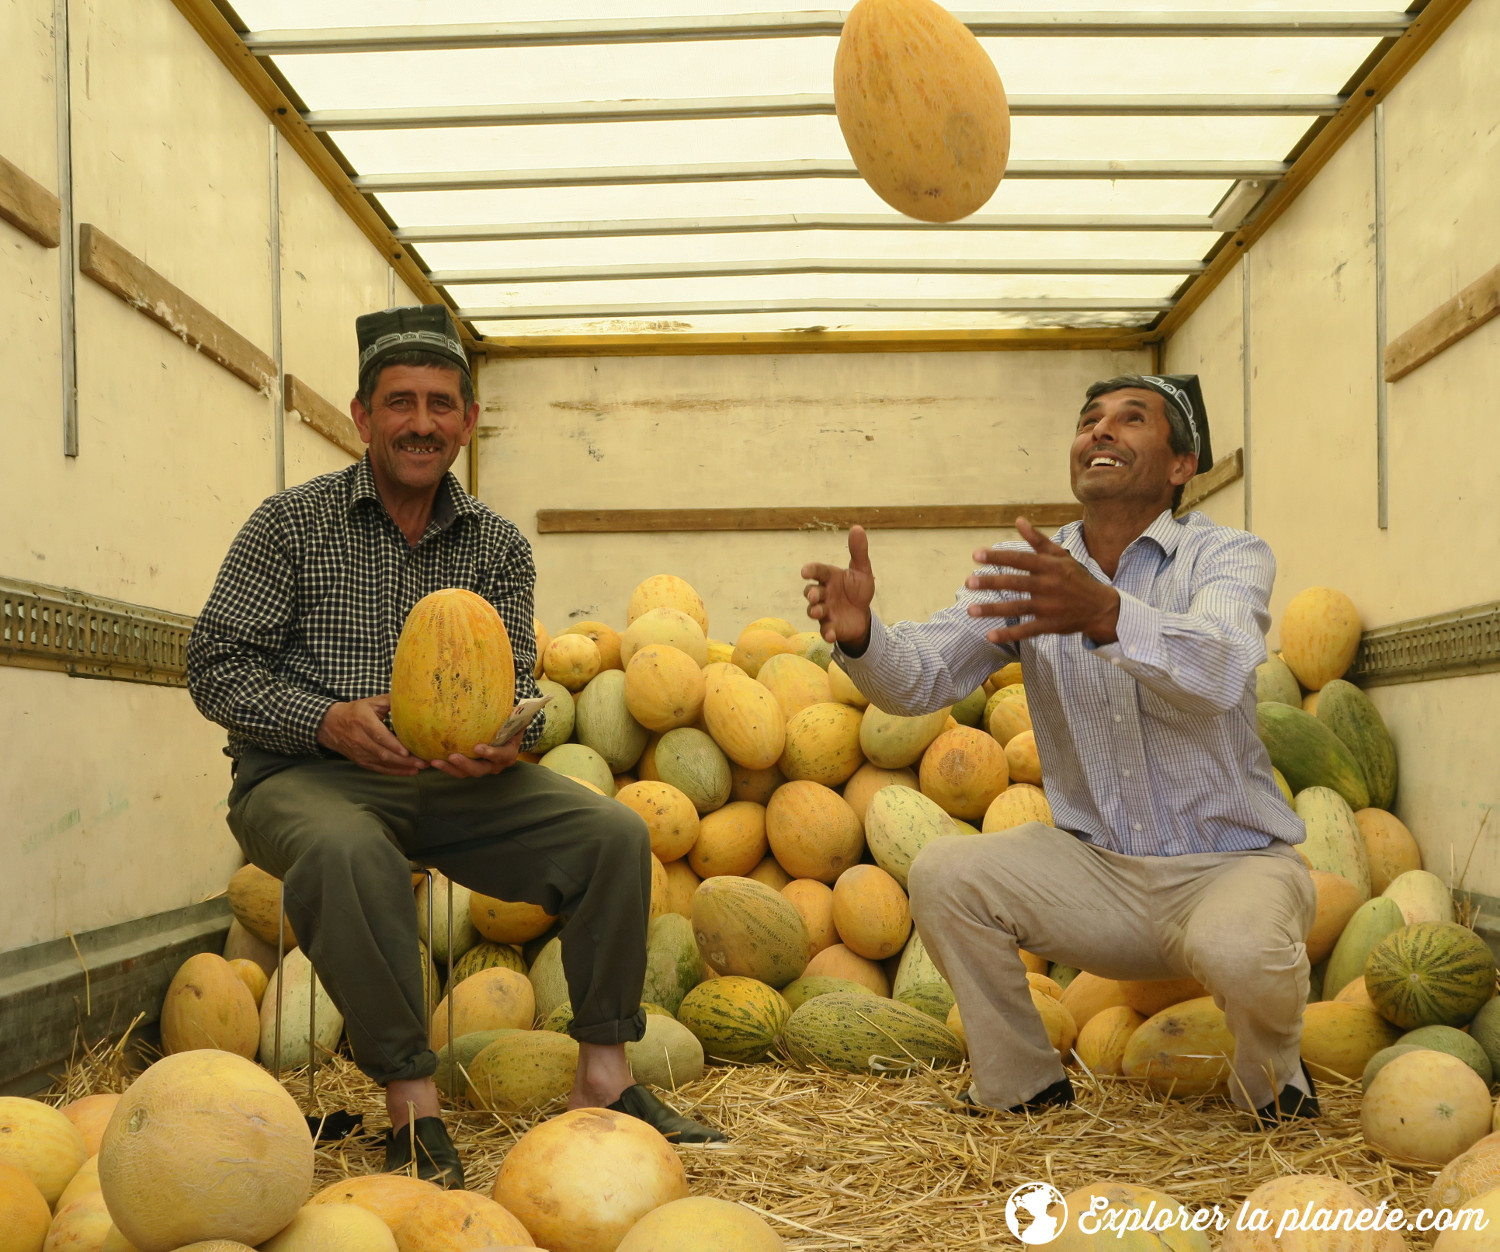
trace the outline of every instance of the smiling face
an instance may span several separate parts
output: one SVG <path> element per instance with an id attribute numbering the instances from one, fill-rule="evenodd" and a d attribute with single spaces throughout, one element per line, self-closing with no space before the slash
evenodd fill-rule
<path id="1" fill-rule="evenodd" d="M 382 370 L 371 395 L 368 410 L 356 397 L 350 410 L 362 439 L 369 444 L 373 471 L 380 489 L 416 496 L 434 491 L 465 445 L 469 443 L 478 418 L 478 403 L 464 407 L 458 369 L 433 366 L 392 365 Z"/>
<path id="2" fill-rule="evenodd" d="M 1081 414 L 1070 452 L 1071 483 L 1075 497 L 1085 504 L 1119 501 L 1170 508 L 1175 490 L 1191 478 L 1197 467 L 1197 454 L 1173 452 L 1165 398 L 1149 388 L 1126 387 L 1098 395 L 1088 402 Z"/>

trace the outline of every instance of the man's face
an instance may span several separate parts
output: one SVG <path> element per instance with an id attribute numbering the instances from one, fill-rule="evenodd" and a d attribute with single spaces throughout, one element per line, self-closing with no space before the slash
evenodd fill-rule
<path id="1" fill-rule="evenodd" d="M 1196 470 L 1196 453 L 1173 453 L 1170 444 L 1170 428 L 1163 396 L 1148 388 L 1124 388 L 1099 395 L 1089 402 L 1080 416 L 1070 455 L 1071 482 L 1075 497 L 1084 504 L 1109 500 L 1160 501 L 1169 508 L 1174 488 L 1187 482 Z"/>
<path id="2" fill-rule="evenodd" d="M 460 387 L 460 370 L 433 366 L 390 366 L 381 371 L 367 411 L 356 397 L 350 410 L 362 439 L 369 444 L 372 463 L 379 479 L 407 490 L 421 492 L 436 486 L 456 459 L 461 449 L 469 443 L 479 415 L 477 402 L 465 412 Z"/>

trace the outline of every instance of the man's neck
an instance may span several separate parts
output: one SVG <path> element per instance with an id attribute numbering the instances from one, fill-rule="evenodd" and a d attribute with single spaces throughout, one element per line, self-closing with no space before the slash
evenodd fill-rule
<path id="1" fill-rule="evenodd" d="M 1120 559 L 1127 547 L 1142 535 L 1162 512 L 1170 506 L 1169 502 L 1143 503 L 1132 501 L 1106 501 L 1084 506 L 1083 527 L 1083 541 L 1090 555 L 1111 580 L 1115 577 Z"/>
<path id="2" fill-rule="evenodd" d="M 377 491 L 386 510 L 403 534 L 410 546 L 415 547 L 425 533 L 431 521 L 437 494 L 442 487 L 443 479 L 427 490 L 415 491 L 388 479 L 372 464 L 372 471 Z"/>

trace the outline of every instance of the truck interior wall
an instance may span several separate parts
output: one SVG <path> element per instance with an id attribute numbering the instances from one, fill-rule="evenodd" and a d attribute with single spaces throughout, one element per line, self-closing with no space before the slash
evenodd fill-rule
<path id="1" fill-rule="evenodd" d="M 479 496 L 514 521 L 533 542 L 538 568 L 538 617 L 554 633 L 579 620 L 599 619 L 623 629 L 630 590 L 650 575 L 673 572 L 692 583 L 708 604 L 711 636 L 732 642 L 750 620 L 769 614 L 807 625 L 799 570 L 806 561 L 848 560 L 843 531 L 538 535 L 536 513 L 539 508 L 647 508 L 987 504 L 1071 501 L 1066 453 L 1084 387 L 1097 378 L 1150 367 L 1148 352 L 998 352 L 492 359 L 480 374 Z M 970 569 L 975 546 L 1016 537 L 1012 530 L 880 530 L 871 532 L 871 558 L 877 581 L 877 610 L 888 619 L 920 618 L 949 603 Z"/>
<path id="2" fill-rule="evenodd" d="M 1398 382 L 1384 384 L 1376 330 L 1375 123 L 1371 118 L 1248 253 L 1249 323 L 1243 326 L 1236 283 L 1225 282 L 1165 345 L 1165 369 L 1203 372 L 1218 446 L 1219 413 L 1236 411 L 1243 351 L 1251 362 L 1248 487 L 1250 526 L 1272 544 L 1280 566 L 1272 608 L 1277 621 L 1289 598 L 1308 585 L 1333 585 L 1351 596 L 1369 628 L 1500 599 L 1500 532 L 1488 446 L 1489 417 L 1500 382 L 1500 322 L 1492 321 Z M 1493 266 L 1500 251 L 1500 100 L 1487 88 L 1500 47 L 1500 3 L 1472 3 L 1383 104 L 1388 334 L 1393 339 Z M 1371 689 L 1401 752 L 1403 779 L 1395 810 L 1416 834 L 1429 868 L 1443 875 L 1466 862 L 1482 815 L 1500 801 L 1492 747 L 1500 738 L 1500 677 L 1486 675 Z M 1473 856 L 1465 886 L 1489 896 L 1500 895 L 1500 853 L 1492 830 Z M 1377 397 L 1384 386 L 1388 402 L 1388 528 L 1377 524 Z M 1240 524 L 1228 491 L 1207 507 L 1219 521 Z"/>
<path id="3" fill-rule="evenodd" d="M 201 608 L 227 546 L 250 511 L 276 488 L 275 403 L 82 275 L 76 277 L 79 455 L 63 455 L 60 255 L 0 222 L 0 315 L 6 327 L 8 470 L 0 574 L 191 615 Z M 223 732 L 200 717 L 183 688 L 72 678 L 57 672 L 0 666 L 0 812 L 0 854 L 15 885 L 0 921 L 0 953 L 194 904 L 220 889 L 241 858 L 222 820 L 228 775 Z M 72 0 L 74 222 L 94 224 L 266 352 L 272 348 L 270 129 L 266 118 L 168 0 Z M 390 303 L 390 267 L 295 154 L 280 145 L 284 365 L 341 408 L 355 389 L 354 316 Z M 0 79 L 1 153 L 53 192 L 58 186 L 51 0 L 12 0 L 0 13 L 8 72 Z M 285 479 L 289 484 L 347 465 L 351 458 L 292 417 L 287 422 Z M 414 299 L 397 281 L 397 302 Z"/>

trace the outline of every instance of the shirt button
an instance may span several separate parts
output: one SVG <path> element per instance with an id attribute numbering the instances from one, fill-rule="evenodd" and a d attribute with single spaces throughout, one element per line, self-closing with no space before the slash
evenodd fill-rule
<path id="1" fill-rule="evenodd" d="M 1143 829 L 1140 823 L 1136 823 L 1132 825 L 1134 831 L 1139 832 Z"/>
<path id="2" fill-rule="evenodd" d="M 1113 716 L 1114 723 L 1119 723 L 1122 721 L 1122 717 L 1117 714 Z"/>

